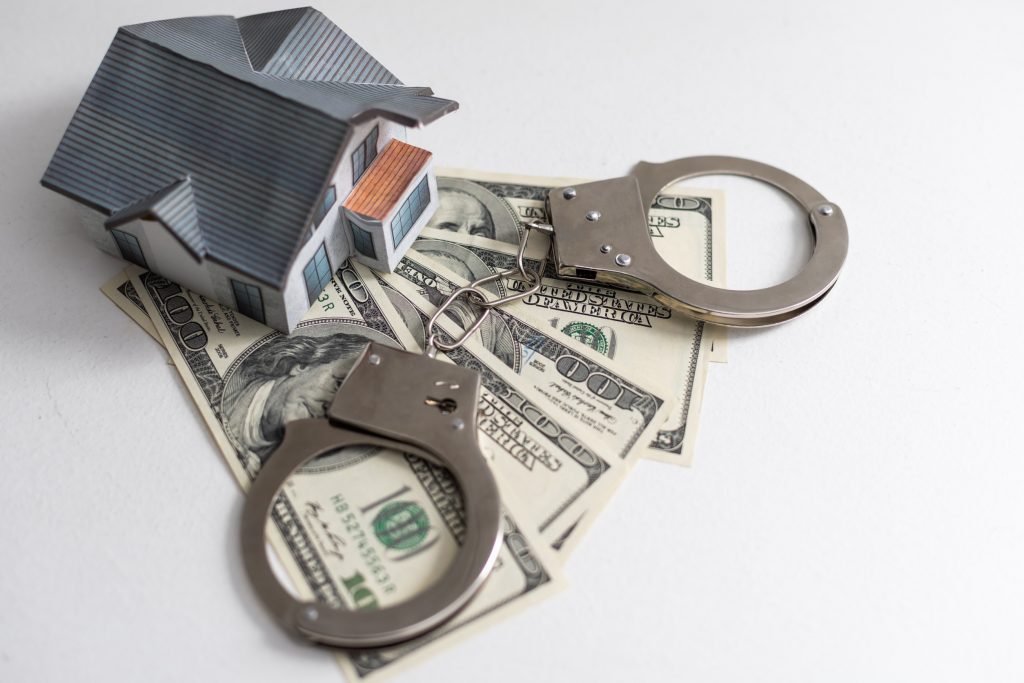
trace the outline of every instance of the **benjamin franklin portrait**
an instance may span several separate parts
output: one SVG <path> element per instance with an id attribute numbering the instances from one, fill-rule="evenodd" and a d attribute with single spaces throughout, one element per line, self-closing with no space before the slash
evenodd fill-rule
<path id="1" fill-rule="evenodd" d="M 513 244 L 518 244 L 520 238 L 519 223 L 510 206 L 495 195 L 477 183 L 463 179 L 438 177 L 438 189 L 439 201 L 437 210 L 428 223 L 427 227 L 464 234 L 483 237 Z"/>
<path id="2" fill-rule="evenodd" d="M 300 327 L 291 335 L 276 335 L 244 357 L 225 379 L 224 395 L 221 402 L 225 429 L 244 459 L 247 471 L 255 473 L 280 443 L 287 423 L 293 420 L 322 417 L 348 372 L 370 340 L 395 345 L 392 341 L 376 331 L 354 324 L 321 324 Z"/>

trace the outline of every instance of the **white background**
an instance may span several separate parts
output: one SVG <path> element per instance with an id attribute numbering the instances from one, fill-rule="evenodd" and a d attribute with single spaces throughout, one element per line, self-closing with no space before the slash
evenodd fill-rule
<path id="1" fill-rule="evenodd" d="M 640 680 L 740 681 L 1019 680 L 1024 676 L 1024 486 L 1021 315 L 1024 6 L 1017 2 L 942 3 L 494 2 L 461 3 L 330 2 L 319 7 L 401 78 L 460 101 L 462 109 L 413 137 L 443 164 L 508 172 L 602 178 L 626 173 L 634 161 L 713 153 L 755 157 L 801 176 L 845 209 L 851 235 L 850 259 L 833 293 L 805 318 L 775 329 L 732 334 L 729 365 L 711 367 L 693 469 L 641 462 L 568 565 L 569 590 L 402 674 L 405 681 Z M 258 606 L 242 574 L 237 535 L 242 498 L 187 394 L 155 344 L 100 294 L 97 287 L 123 266 L 85 241 L 69 204 L 37 183 L 118 25 L 191 14 L 244 14 L 286 7 L 268 2 L 10 2 L 0 25 L 0 62 L 3 66 L 0 179 L 0 377 L 0 680 L 186 680 L 337 681 L 341 675 L 327 653 L 288 640 Z M 728 193 L 730 281 L 745 286 L 766 284 L 796 270 L 810 240 L 789 206 L 741 182 Z"/>

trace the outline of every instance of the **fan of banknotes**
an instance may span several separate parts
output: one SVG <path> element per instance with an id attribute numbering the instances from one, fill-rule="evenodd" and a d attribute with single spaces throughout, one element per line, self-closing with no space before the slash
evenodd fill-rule
<path id="1" fill-rule="evenodd" d="M 685 466 L 691 464 L 707 363 L 725 361 L 725 330 L 692 320 L 640 294 L 559 279 L 549 267 L 539 292 L 495 311 L 468 344 L 446 355 L 450 362 L 477 369 L 483 376 L 478 437 L 498 480 L 505 509 L 504 539 L 495 570 L 467 608 L 435 633 L 386 649 L 336 655 L 349 680 L 382 677 L 527 605 L 564 585 L 560 569 L 638 457 Z M 321 415 L 368 339 L 415 351 L 424 349 L 426 321 L 453 289 L 513 265 L 525 220 L 547 219 L 544 201 L 548 188 L 583 181 L 441 170 L 438 211 L 393 274 L 381 274 L 354 263 L 341 264 L 298 328 L 290 336 L 277 332 L 187 290 L 171 299 L 167 280 L 133 266 L 102 287 L 103 292 L 168 352 L 243 492 L 279 442 L 287 421 Z M 407 600 L 435 580 L 458 550 L 466 522 L 457 486 L 445 469 L 410 455 L 365 448 L 327 454 L 301 469 L 287 482 L 270 517 L 269 542 L 297 596 L 351 609 L 374 609 Z M 658 195 L 649 216 L 650 233 L 661 256 L 688 276 L 724 286 L 724 231 L 721 193 L 689 189 L 684 193 Z M 454 337 L 476 314 L 455 304 L 440 324 Z M 510 277 L 487 285 L 496 297 L 524 289 L 524 282 Z M 531 267 L 543 257 L 548 245 L 535 238 L 527 254 Z M 183 334 L 182 319 L 199 324 L 204 334 Z"/>

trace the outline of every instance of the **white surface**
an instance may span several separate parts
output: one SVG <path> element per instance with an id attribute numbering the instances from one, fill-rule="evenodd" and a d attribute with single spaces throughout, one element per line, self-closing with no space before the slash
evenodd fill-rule
<path id="1" fill-rule="evenodd" d="M 328 3 L 320 7 L 407 83 L 427 83 L 463 109 L 413 137 L 446 164 L 510 172 L 605 177 L 625 173 L 635 160 L 720 152 L 765 160 L 803 177 L 844 208 L 853 238 L 847 269 L 825 302 L 803 319 L 779 328 L 732 335 L 729 365 L 712 367 L 693 470 L 641 462 L 569 565 L 569 590 L 402 675 L 405 681 L 638 680 L 743 681 L 1020 680 L 1024 675 L 1020 628 L 1024 620 L 1024 460 L 1021 445 L 1021 289 L 1022 21 L 1020 2 L 929 3 L 630 3 Z M 85 241 L 71 208 L 37 182 L 117 25 L 172 16 L 262 11 L 283 7 L 272 2 L 18 2 L 5 6 L 0 42 L 3 66 L 0 267 L 3 492 L 0 507 L 0 680 L 337 681 L 341 675 L 326 653 L 292 643 L 258 609 L 242 574 L 236 535 L 242 499 L 190 401 L 157 347 L 97 290 L 122 265 Z M 779 277 L 801 252 L 797 233 L 780 208 L 770 230 L 742 211 L 747 186 L 729 195 L 731 280 L 749 286 Z"/>

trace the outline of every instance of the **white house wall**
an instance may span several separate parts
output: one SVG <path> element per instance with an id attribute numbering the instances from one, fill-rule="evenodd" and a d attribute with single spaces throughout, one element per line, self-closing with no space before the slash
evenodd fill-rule
<path id="1" fill-rule="evenodd" d="M 123 258 L 111 234 L 105 227 L 106 216 L 99 212 L 71 199 L 67 199 L 77 208 L 80 221 L 86 233 L 99 249 L 117 258 Z"/>
<path id="2" fill-rule="evenodd" d="M 288 317 L 288 311 L 285 306 L 281 292 L 275 288 L 266 285 L 218 263 L 206 261 L 207 267 L 213 286 L 211 290 L 203 293 L 216 301 L 236 310 L 236 303 L 231 280 L 256 286 L 260 291 L 264 312 L 264 323 L 268 326 L 283 331 L 291 331 L 287 325 Z"/>
<path id="3" fill-rule="evenodd" d="M 206 264 L 197 262 L 182 245 L 161 223 L 151 220 L 136 219 L 119 226 L 115 229 L 132 235 L 137 239 L 148 269 L 178 283 L 188 289 L 211 296 L 214 290 Z M 87 233 L 100 249 L 118 258 L 123 258 L 110 230 L 104 226 L 105 216 L 99 212 L 80 205 L 81 221 Z M 232 297 L 228 299 L 229 305 L 234 305 Z"/>
<path id="4" fill-rule="evenodd" d="M 417 176 L 409 184 L 400 198 L 382 221 L 384 239 L 389 247 L 386 251 L 387 257 L 386 271 L 393 272 L 403 254 L 398 249 L 401 244 L 410 245 L 419 235 L 425 225 L 436 210 L 438 202 L 438 194 L 436 180 L 433 170 L 433 158 L 431 158 Z M 404 203 L 425 175 L 428 179 L 428 186 L 429 202 L 415 222 L 410 230 L 404 237 L 400 245 L 393 244 L 393 238 L 391 228 L 391 223 Z"/>
<path id="5" fill-rule="evenodd" d="M 209 270 L 204 262 L 198 261 L 185 249 L 180 241 L 159 221 L 137 219 L 116 228 L 137 236 L 141 233 L 146 237 L 140 239 L 140 244 L 149 269 L 193 291 L 215 297 L 215 289 Z"/>
<path id="6" fill-rule="evenodd" d="M 384 258 L 375 260 L 355 252 L 353 257 L 375 269 L 392 273 L 404 254 L 397 249 L 402 245 L 409 246 L 419 235 L 437 208 L 438 198 L 436 181 L 431 158 L 408 185 L 400 198 L 382 220 L 376 220 L 352 211 L 344 211 L 346 220 L 360 227 L 371 236 L 376 254 L 384 254 Z M 429 202 L 402 241 L 400 245 L 394 245 L 391 229 L 391 223 L 405 202 L 424 177 L 428 177 L 428 188 Z"/>
<path id="7" fill-rule="evenodd" d="M 291 330 L 305 315 L 310 307 L 303 271 L 318 249 L 320 245 L 324 244 L 331 269 L 334 273 L 349 256 L 349 244 L 340 222 L 337 207 L 341 201 L 340 196 L 335 207 L 330 211 L 310 239 L 302 246 L 289 272 L 283 292 L 283 306 L 286 312 L 286 329 Z"/>
<path id="8" fill-rule="evenodd" d="M 255 285 L 260 288 L 263 300 L 265 320 L 268 325 L 282 330 L 287 329 L 288 319 L 281 293 L 221 265 L 207 261 L 197 263 L 163 225 L 156 221 L 136 219 L 116 228 L 131 235 L 137 239 L 149 269 L 195 292 L 234 309 L 236 304 L 230 279 Z M 123 257 L 111 233 L 104 225 L 106 218 L 102 213 L 75 202 L 81 222 L 89 238 L 103 251 L 119 259 Z"/>
<path id="9" fill-rule="evenodd" d="M 379 126 L 377 148 L 378 154 L 393 137 L 404 141 L 406 134 L 406 127 L 383 119 L 376 118 L 353 127 L 353 133 L 341 155 L 331 181 L 336 189 L 336 201 L 320 224 L 304 244 L 298 254 L 289 273 L 282 295 L 283 307 L 286 312 L 286 329 L 291 330 L 305 315 L 310 307 L 303 271 L 322 243 L 326 244 L 326 251 L 332 272 L 336 272 L 353 253 L 350 235 L 342 217 L 341 205 L 352 190 L 352 154 L 374 127 Z"/>
<path id="10" fill-rule="evenodd" d="M 352 176 L 353 171 L 352 158 L 353 153 L 375 126 L 379 126 L 379 133 L 377 141 L 377 154 L 381 152 L 391 139 L 405 141 L 407 136 L 407 127 L 381 118 L 375 119 L 356 125 L 347 148 L 341 158 L 333 176 L 333 181 L 338 191 L 338 202 L 334 209 L 342 217 L 338 227 L 343 231 L 346 247 L 345 258 L 350 256 L 373 269 L 382 270 L 392 270 L 388 266 L 386 258 L 374 260 L 360 254 L 354 250 L 348 227 L 345 223 L 344 213 L 340 206 L 353 189 Z M 374 237 L 374 246 L 377 254 L 387 254 L 386 250 L 380 250 L 384 245 L 378 243 L 378 233 L 371 232 Z M 332 260 L 332 267 L 337 268 L 340 263 L 336 263 Z"/>

